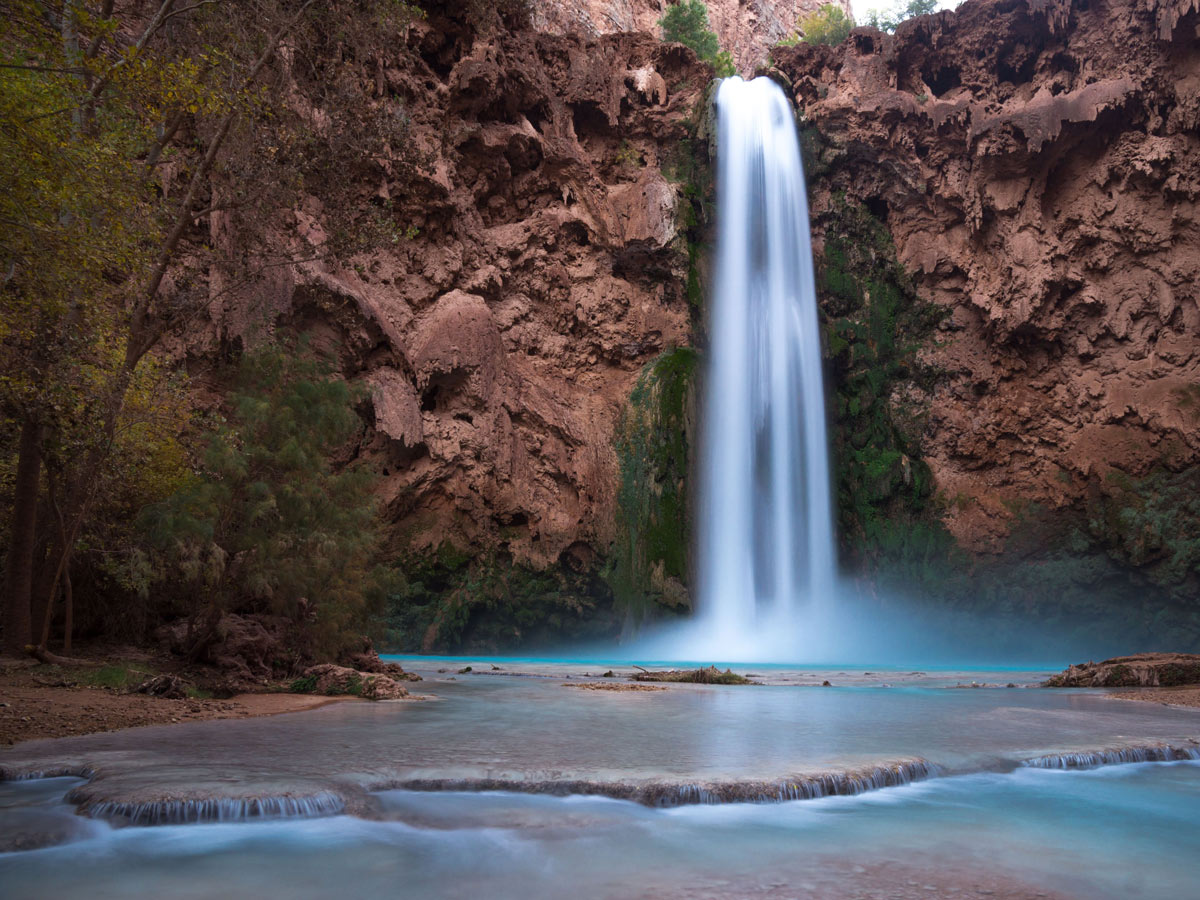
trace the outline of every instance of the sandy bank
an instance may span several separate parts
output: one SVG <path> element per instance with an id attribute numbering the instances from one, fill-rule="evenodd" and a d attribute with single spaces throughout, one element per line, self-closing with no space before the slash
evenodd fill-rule
<path id="1" fill-rule="evenodd" d="M 1174 687 L 1148 687 L 1116 692 L 1111 696 L 1119 699 L 1149 702 L 1172 706 L 1200 708 L 1200 684 Z"/>
<path id="2" fill-rule="evenodd" d="M 56 667 L 0 668 L 0 745 L 9 745 L 23 741 L 111 731 L 133 727 L 215 719 L 234 719 L 301 711 L 355 698 L 282 693 L 257 693 L 239 694 L 225 699 L 205 698 L 167 699 L 110 688 L 73 684 L 70 674 Z"/>

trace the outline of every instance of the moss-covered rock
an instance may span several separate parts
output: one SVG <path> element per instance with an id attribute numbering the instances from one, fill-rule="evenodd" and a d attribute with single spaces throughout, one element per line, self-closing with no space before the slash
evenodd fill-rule
<path id="1" fill-rule="evenodd" d="M 727 685 L 749 685 L 758 683 L 746 677 L 733 672 L 728 668 L 723 672 L 711 665 L 709 667 L 693 670 L 643 671 L 634 674 L 635 681 L 642 682 L 691 683 Z"/>
<path id="2" fill-rule="evenodd" d="M 923 396 L 938 374 L 921 363 L 918 352 L 931 339 L 945 311 L 921 299 L 898 260 L 887 228 L 866 209 L 837 196 L 818 222 L 825 235 L 824 253 L 818 260 L 818 283 L 832 386 L 831 407 L 839 534 L 843 559 L 855 567 L 905 559 L 911 552 L 922 558 L 946 542 L 938 513 L 931 503 L 934 494 L 931 473 L 921 458 L 920 434 L 924 423 Z"/>
<path id="3" fill-rule="evenodd" d="M 582 567 L 569 560 L 541 570 L 514 561 L 507 554 L 495 551 L 472 553 L 444 542 L 435 552 L 408 552 L 396 563 L 397 587 L 389 599 L 388 612 L 383 623 L 385 649 L 427 652 L 494 652 L 517 649 L 534 649 L 573 641 L 600 640 L 613 637 L 619 630 L 619 620 L 614 612 L 612 593 L 595 568 Z"/>
<path id="4" fill-rule="evenodd" d="M 617 538 L 606 575 L 618 607 L 639 619 L 656 606 L 681 610 L 690 605 L 686 587 L 689 573 L 691 530 L 690 474 L 695 416 L 695 380 L 700 358 L 693 348 L 679 347 L 664 352 L 643 369 L 619 422 L 614 444 L 618 455 Z"/>

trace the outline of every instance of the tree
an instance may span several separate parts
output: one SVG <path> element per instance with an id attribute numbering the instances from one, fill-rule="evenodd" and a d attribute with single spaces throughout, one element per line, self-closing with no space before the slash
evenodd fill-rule
<path id="1" fill-rule="evenodd" d="M 906 4 L 900 3 L 888 9 L 872 9 L 867 15 L 867 24 L 889 33 L 893 32 L 900 23 L 908 19 L 923 15 L 930 14 L 936 11 L 938 0 L 911 0 Z"/>
<path id="2" fill-rule="evenodd" d="M 290 618 L 316 652 L 336 653 L 364 631 L 370 616 L 380 610 L 390 582 L 386 570 L 376 563 L 381 543 L 381 521 L 372 492 L 375 476 L 363 467 L 351 465 L 336 471 L 329 462 L 330 454 L 355 436 L 361 424 L 352 406 L 359 397 L 301 344 L 298 348 L 274 345 L 245 356 L 240 364 L 228 424 L 211 435 L 199 475 L 170 498 L 148 508 L 140 519 L 149 556 L 136 551 L 130 556 L 130 578 L 143 593 L 166 583 L 194 625 L 192 656 L 198 655 L 216 634 L 219 621 L 226 612 L 266 612 Z"/>
<path id="3" fill-rule="evenodd" d="M 663 40 L 670 42 L 682 43 L 696 52 L 697 56 L 713 65 L 718 77 L 728 77 L 736 72 L 730 52 L 721 50 L 718 37 L 709 27 L 707 5 L 701 0 L 681 0 L 669 7 L 658 23 L 663 30 Z"/>
<path id="4" fill-rule="evenodd" d="M 853 20 L 847 16 L 841 8 L 833 4 L 824 4 L 799 22 L 799 31 L 804 41 L 813 44 L 838 45 L 847 38 L 854 25 Z"/>
<path id="5" fill-rule="evenodd" d="M 11 459 L 4 586 L 4 650 L 14 652 L 47 639 L 52 601 L 69 578 L 71 558 L 113 475 L 124 435 L 136 415 L 129 402 L 167 361 L 163 340 L 203 314 L 215 297 L 208 278 L 223 264 L 209 237 L 212 216 L 236 223 L 240 210 L 265 218 L 267 204 L 285 204 L 307 181 L 319 195 L 343 183 L 350 166 L 331 155 L 337 146 L 291 115 L 281 94 L 288 81 L 265 77 L 286 37 L 289 66 L 312 61 L 303 55 L 315 45 L 356 39 L 356 28 L 389 32 L 413 17 L 412 7 L 395 0 L 321 0 L 332 15 L 351 5 L 355 14 L 332 38 L 315 12 L 317 0 L 213 0 L 203 3 L 162 0 L 149 7 L 77 0 L 0 0 L 0 186 L 0 414 L 5 426 L 0 443 Z M 377 165 L 382 153 L 401 163 L 403 118 L 368 104 L 369 115 L 336 131 L 359 165 Z M 311 73 L 330 92 L 356 85 L 351 72 Z M 364 105 L 332 102 L 328 107 L 339 125 Z M 352 240 L 330 240 L 327 254 L 345 250 Z"/>

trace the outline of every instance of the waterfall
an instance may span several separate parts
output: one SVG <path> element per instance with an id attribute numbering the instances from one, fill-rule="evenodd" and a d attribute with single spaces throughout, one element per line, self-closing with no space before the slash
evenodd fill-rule
<path id="1" fill-rule="evenodd" d="M 793 109 L 779 85 L 764 77 L 747 82 L 735 77 L 723 80 L 718 93 L 718 235 L 701 453 L 698 566 L 700 623 L 712 648 L 725 658 L 750 659 L 787 652 L 785 635 L 796 636 L 800 617 L 816 614 L 835 588 L 835 559 L 821 356 L 806 189 Z"/>

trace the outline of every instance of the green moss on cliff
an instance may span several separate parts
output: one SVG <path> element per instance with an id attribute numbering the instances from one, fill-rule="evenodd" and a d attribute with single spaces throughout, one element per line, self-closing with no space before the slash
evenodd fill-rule
<path id="1" fill-rule="evenodd" d="M 694 349 L 682 347 L 666 351 L 644 367 L 619 421 L 614 443 L 618 458 L 617 538 L 606 576 L 618 607 L 640 619 L 655 604 L 667 607 L 685 607 L 691 533 L 689 483 L 692 419 L 690 408 L 699 355 Z"/>
<path id="2" fill-rule="evenodd" d="M 1116 472 L 1107 479 L 1106 490 L 1098 493 L 1088 505 L 1088 532 L 1116 560 L 1138 569 L 1173 601 L 1182 602 L 1193 601 L 1200 593 L 1200 467 L 1192 467 L 1181 472 L 1158 470 L 1138 480 Z"/>
<path id="3" fill-rule="evenodd" d="M 839 534 L 844 558 L 855 564 L 885 562 L 928 569 L 933 558 L 945 555 L 953 543 L 940 524 L 938 510 L 932 506 L 933 488 L 931 473 L 921 458 L 920 435 L 924 422 L 923 394 L 937 374 L 919 361 L 918 350 L 931 339 L 944 311 L 920 299 L 898 260 L 887 228 L 864 208 L 838 197 L 819 221 L 825 233 L 825 251 L 819 262 L 819 288 L 833 388 L 831 401 Z"/>
<path id="4" fill-rule="evenodd" d="M 688 267 L 685 290 L 687 298 L 694 312 L 699 312 L 703 303 L 702 265 L 708 252 L 706 232 L 713 192 L 711 169 L 708 163 L 706 143 L 696 136 L 699 129 L 698 115 L 705 115 L 703 107 L 688 123 L 690 136 L 677 144 L 665 160 L 662 169 L 664 178 L 681 186 L 681 201 L 679 205 L 679 229 L 686 244 Z"/>
<path id="5" fill-rule="evenodd" d="M 390 598 L 385 625 L 385 649 L 430 652 L 494 652 L 511 649 L 544 647 L 570 641 L 599 640 L 614 637 L 619 625 L 612 609 L 612 594 L 596 572 L 566 562 L 540 570 L 515 562 L 503 552 L 469 553 L 445 542 L 432 552 L 409 552 L 397 564 L 399 586 Z"/>
<path id="6" fill-rule="evenodd" d="M 1033 503 L 1024 507 L 1014 521 L 1002 554 L 958 568 L 948 565 L 943 581 L 931 585 L 930 596 L 938 602 L 973 613 L 997 613 L 1008 618 L 1018 630 L 1034 623 L 1040 631 L 1069 635 L 1114 652 L 1130 646 L 1185 650 L 1200 648 L 1200 610 L 1195 601 L 1198 576 L 1194 540 L 1199 523 L 1184 485 L 1200 477 L 1196 472 L 1177 476 L 1156 475 L 1129 481 L 1127 490 L 1094 498 L 1086 510 L 1045 508 Z M 1159 514 L 1179 527 L 1178 542 L 1168 540 L 1157 546 L 1151 519 Z M 1163 480 L 1176 481 L 1174 490 L 1163 488 Z"/>

